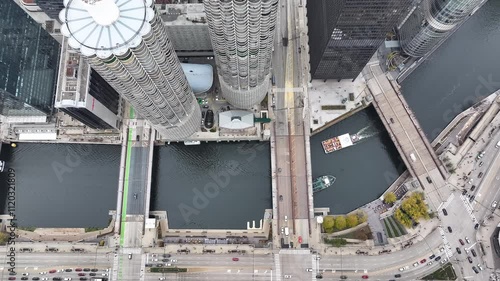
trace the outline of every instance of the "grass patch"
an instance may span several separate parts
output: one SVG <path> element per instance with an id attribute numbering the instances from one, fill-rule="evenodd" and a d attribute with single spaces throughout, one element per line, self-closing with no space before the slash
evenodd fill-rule
<path id="1" fill-rule="evenodd" d="M 399 230 L 402 235 L 406 235 L 407 233 L 406 228 L 399 223 L 392 215 L 390 218 L 394 223 Z"/>
<path id="2" fill-rule="evenodd" d="M 451 264 L 452 263 L 447 263 L 441 268 L 431 274 L 424 277 L 423 276 L 423 280 L 455 280 L 458 278 L 457 277 Z"/>
<path id="3" fill-rule="evenodd" d="M 36 227 L 26 226 L 28 227 L 18 227 L 18 229 L 26 231 L 34 232 L 36 229 Z"/>
<path id="4" fill-rule="evenodd" d="M 154 267 L 150 269 L 150 272 L 155 273 L 174 273 L 183 272 L 187 272 L 187 268 L 180 268 L 174 267 L 176 268 L 168 267 Z"/>
<path id="5" fill-rule="evenodd" d="M 389 226 L 388 223 L 387 218 L 384 218 L 383 220 L 384 224 L 387 234 L 389 237 L 390 238 L 394 238 L 395 236 L 393 235 L 392 230 Z"/>
<path id="6" fill-rule="evenodd" d="M 373 236 L 369 226 L 364 226 L 357 230 L 343 235 L 337 236 L 338 238 L 353 239 L 364 240 L 373 239 Z"/>
<path id="7" fill-rule="evenodd" d="M 395 225 L 392 219 L 389 216 L 388 221 L 389 225 L 391 226 L 392 230 L 394 233 L 395 237 L 398 237 L 402 235 L 399 230 Z"/>
<path id="8" fill-rule="evenodd" d="M 324 110 L 345 110 L 346 108 L 346 106 L 344 105 L 325 105 L 321 106 L 321 109 Z"/>
<path id="9" fill-rule="evenodd" d="M 85 232 L 99 231 L 104 229 L 105 228 L 93 227 L 87 227 L 86 229 L 85 227 Z"/>
<path id="10" fill-rule="evenodd" d="M 347 241 L 345 239 L 341 238 L 335 238 L 331 239 L 325 238 L 324 241 L 327 244 L 331 245 L 335 247 L 341 247 L 347 245 Z"/>

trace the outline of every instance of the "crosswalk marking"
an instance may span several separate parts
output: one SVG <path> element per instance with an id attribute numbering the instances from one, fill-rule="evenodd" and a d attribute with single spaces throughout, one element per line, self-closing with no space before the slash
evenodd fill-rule
<path id="1" fill-rule="evenodd" d="M 274 257 L 275 268 L 276 276 L 275 276 L 277 281 L 281 281 L 281 274 L 280 261 L 279 254 L 275 254 Z"/>
<path id="2" fill-rule="evenodd" d="M 460 195 L 460 197 L 465 206 L 467 211 L 469 214 L 471 218 L 474 223 L 477 223 L 477 220 L 474 214 L 473 213 L 474 211 L 471 204 L 470 203 L 467 197 L 463 195 Z"/>

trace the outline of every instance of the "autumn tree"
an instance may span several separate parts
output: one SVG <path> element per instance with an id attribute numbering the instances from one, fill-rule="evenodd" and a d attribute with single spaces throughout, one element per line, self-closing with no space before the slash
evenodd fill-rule
<path id="1" fill-rule="evenodd" d="M 395 202 L 396 202 L 397 199 L 395 194 L 393 192 L 389 192 L 385 194 L 384 198 L 384 202 L 387 204 L 391 204 Z"/>
<path id="2" fill-rule="evenodd" d="M 348 228 L 350 228 L 354 227 L 358 225 L 358 218 L 356 214 L 350 214 L 352 215 L 348 215 L 346 219 L 346 223 Z"/>
<path id="3" fill-rule="evenodd" d="M 346 224 L 347 225 L 345 216 L 339 216 L 335 218 L 335 228 L 339 230 L 342 230 L 346 228 Z"/>
<path id="4" fill-rule="evenodd" d="M 324 231 L 328 233 L 332 233 L 334 228 L 334 217 L 332 216 L 325 216 L 323 219 L 323 225 Z"/>

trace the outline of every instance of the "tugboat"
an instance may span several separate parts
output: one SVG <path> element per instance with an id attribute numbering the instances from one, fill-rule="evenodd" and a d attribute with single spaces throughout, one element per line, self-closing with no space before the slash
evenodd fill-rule
<path id="1" fill-rule="evenodd" d="M 326 176 L 321 176 L 314 180 L 313 185 L 313 193 L 315 193 L 323 190 L 329 187 L 334 183 L 336 179 L 334 176 L 328 175 Z"/>

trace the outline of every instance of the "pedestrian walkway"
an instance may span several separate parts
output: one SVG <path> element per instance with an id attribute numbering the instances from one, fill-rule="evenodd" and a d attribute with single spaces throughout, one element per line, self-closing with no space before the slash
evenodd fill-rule
<path id="1" fill-rule="evenodd" d="M 471 218 L 474 224 L 477 223 L 477 220 L 474 214 L 473 215 L 474 210 L 472 206 L 469 201 L 469 199 L 468 197 L 464 195 L 460 195 L 460 199 L 461 197 L 463 204 L 464 202 L 465 207 Z"/>
<path id="2" fill-rule="evenodd" d="M 274 258 L 275 276 L 273 276 L 277 279 L 275 280 L 280 281 L 281 279 L 281 267 L 279 254 L 275 254 L 274 257 Z"/>
<path id="3" fill-rule="evenodd" d="M 374 235 L 373 239 L 376 246 L 384 245 L 388 244 L 387 236 L 384 230 L 384 227 L 381 221 L 380 216 L 378 209 L 379 206 L 384 205 L 380 198 L 369 203 L 361 208 L 368 216 L 368 224 L 371 230 Z M 381 241 L 379 241 L 378 232 L 380 235 Z"/>

